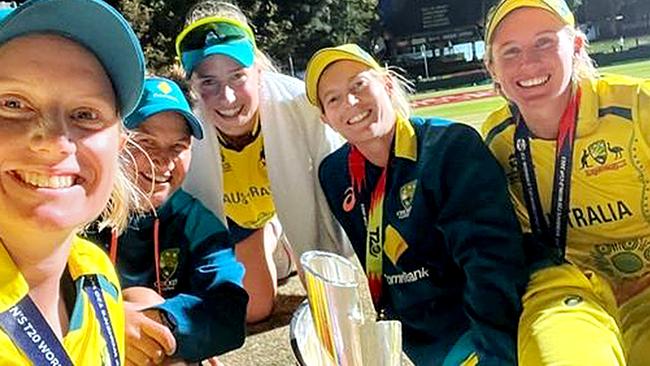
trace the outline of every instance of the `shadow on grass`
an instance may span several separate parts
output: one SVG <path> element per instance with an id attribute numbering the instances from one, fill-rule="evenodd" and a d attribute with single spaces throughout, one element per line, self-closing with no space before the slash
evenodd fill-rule
<path id="1" fill-rule="evenodd" d="M 276 304 L 272 315 L 267 320 L 257 323 L 248 325 L 247 330 L 248 336 L 266 332 L 271 330 L 289 325 L 294 312 L 298 305 L 307 297 L 303 295 L 279 294 L 276 300 Z"/>

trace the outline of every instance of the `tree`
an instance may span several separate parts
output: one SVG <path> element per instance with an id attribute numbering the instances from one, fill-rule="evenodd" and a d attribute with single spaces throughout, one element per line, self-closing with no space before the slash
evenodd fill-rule
<path id="1" fill-rule="evenodd" d="M 251 20 L 259 47 L 270 55 L 282 68 L 286 69 L 289 57 L 293 58 L 301 69 L 311 54 L 319 48 L 350 42 L 355 42 L 368 47 L 372 36 L 370 31 L 377 20 L 377 0 L 240 0 L 234 1 Z M 185 14 L 198 0 L 114 0 L 120 10 L 131 23 L 143 46 L 148 62 L 148 68 L 153 72 L 167 76 L 175 56 L 174 42 L 176 36 L 183 28 Z"/>
<path id="2" fill-rule="evenodd" d="M 272 1 L 246 0 L 240 0 L 239 5 L 250 18 L 255 26 L 259 46 L 268 53 L 281 67 L 286 69 L 290 56 L 299 68 L 303 68 L 311 55 L 320 48 L 354 41 L 368 47 L 372 35 L 370 31 L 377 20 L 377 0 L 276 0 Z"/>
<path id="3" fill-rule="evenodd" d="M 182 29 L 184 24 L 185 15 L 188 10 L 196 1 L 174 0 L 120 0 L 119 9 L 130 23 L 140 40 L 147 60 L 148 69 L 152 72 L 161 75 L 169 76 L 171 67 L 174 63 L 175 53 L 175 39 Z"/>

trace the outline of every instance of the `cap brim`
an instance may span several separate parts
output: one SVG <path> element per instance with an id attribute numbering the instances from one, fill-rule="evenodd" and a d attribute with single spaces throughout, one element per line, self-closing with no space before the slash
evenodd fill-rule
<path id="1" fill-rule="evenodd" d="M 234 40 L 227 42 L 210 46 L 203 49 L 184 52 L 182 55 L 182 60 L 183 66 L 188 75 L 190 75 L 196 66 L 209 57 L 215 55 L 223 55 L 232 59 L 245 68 L 251 67 L 253 65 L 255 58 L 255 46 L 247 39 L 243 38 L 238 40 Z"/>
<path id="2" fill-rule="evenodd" d="M 10 8 L 4 8 L 0 9 L 0 20 L 4 19 L 7 16 L 16 9 L 12 7 Z"/>
<path id="3" fill-rule="evenodd" d="M 178 113 L 184 117 L 190 129 L 191 135 L 198 139 L 202 139 L 204 137 L 204 133 L 202 125 L 195 115 L 183 109 L 179 108 L 166 106 L 159 104 L 152 105 L 139 108 L 125 119 L 125 124 L 128 129 L 135 129 L 142 123 L 149 118 L 157 114 L 165 112 L 174 112 Z"/>
<path id="4" fill-rule="evenodd" d="M 103 66 L 113 85 L 118 101 L 122 118 L 131 113 L 137 105 L 143 89 L 145 69 L 144 57 L 137 37 L 126 20 L 111 6 L 101 1 L 85 0 L 33 0 L 16 9 L 3 20 L 0 27 L 0 44 L 22 35 L 38 33 L 52 33 L 64 36 L 81 44 L 94 53 Z"/>
<path id="5" fill-rule="evenodd" d="M 177 112 L 184 116 L 187 122 L 193 136 L 198 139 L 202 139 L 204 135 L 202 125 L 198 119 L 191 113 L 180 109 L 171 110 Z"/>
<path id="6" fill-rule="evenodd" d="M 371 62 L 353 52 L 338 48 L 325 48 L 315 53 L 308 63 L 305 76 L 306 92 L 308 100 L 315 106 L 320 106 L 317 93 L 319 79 L 326 68 L 334 62 L 345 60 L 355 61 L 363 64 L 372 69 L 380 69 L 381 67 L 375 62 Z"/>
<path id="7" fill-rule="evenodd" d="M 533 8 L 543 9 L 558 17 L 563 22 L 568 25 L 575 26 L 575 17 L 564 1 L 557 1 L 553 3 L 549 3 L 543 0 L 517 0 L 515 1 L 505 1 L 499 4 L 496 8 L 486 27 L 485 39 L 486 43 L 490 43 L 498 26 L 505 17 L 515 10 L 526 7 Z"/>

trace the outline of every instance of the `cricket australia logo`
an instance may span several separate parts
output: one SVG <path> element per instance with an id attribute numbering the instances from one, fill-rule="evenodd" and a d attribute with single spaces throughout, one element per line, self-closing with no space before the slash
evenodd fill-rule
<path id="1" fill-rule="evenodd" d="M 159 92 L 160 90 L 163 94 L 167 94 L 171 93 L 172 89 L 170 85 L 167 82 L 163 81 L 157 85 Z"/>
<path id="2" fill-rule="evenodd" d="M 581 170 L 585 171 L 587 176 L 596 176 L 606 171 L 617 170 L 626 166 L 626 162 L 623 156 L 623 147 L 612 144 L 604 139 L 600 139 L 588 145 L 586 149 L 583 149 L 580 161 L 581 161 Z"/>
<path id="3" fill-rule="evenodd" d="M 161 282 L 161 286 L 162 290 L 172 290 L 176 287 L 178 279 L 172 278 L 176 273 L 179 264 L 179 260 L 180 248 L 170 248 L 172 249 L 167 249 L 161 252 L 160 257 L 160 270 L 162 277 Z"/>
<path id="4" fill-rule="evenodd" d="M 157 84 L 157 91 L 153 93 L 153 96 L 157 98 L 163 98 L 172 100 L 176 102 L 178 102 L 178 101 L 177 97 L 172 94 L 171 94 L 173 90 L 171 86 L 165 81 L 162 81 Z"/>
<path id="5" fill-rule="evenodd" d="M 396 214 L 399 219 L 404 219 L 410 216 L 411 211 L 417 182 L 417 180 L 413 180 L 405 184 L 400 188 L 399 193 L 400 201 L 403 209 L 399 210 Z"/>

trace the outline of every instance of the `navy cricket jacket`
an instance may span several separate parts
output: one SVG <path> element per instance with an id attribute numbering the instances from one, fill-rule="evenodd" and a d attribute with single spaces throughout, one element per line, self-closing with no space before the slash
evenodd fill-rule
<path id="1" fill-rule="evenodd" d="M 527 281 L 520 228 L 507 193 L 504 173 L 477 133 L 467 126 L 442 120 L 413 117 L 401 125 L 397 124 L 392 152 L 389 159 L 383 210 L 384 245 L 381 307 L 388 317 L 402 321 L 404 349 L 410 355 L 418 355 L 421 364 L 439 365 L 459 337 L 469 331 L 481 365 L 516 365 L 516 336 L 521 307 L 520 297 Z M 344 209 L 351 182 L 348 170 L 348 154 L 351 146 L 347 144 L 325 158 L 320 166 L 319 177 L 330 208 L 346 232 L 360 261 L 365 265 L 366 249 L 366 229 L 364 208 L 369 207 L 370 195 L 381 173 L 381 169 L 366 162 L 366 189 L 361 191 L 353 209 L 348 212 Z"/>
<path id="2" fill-rule="evenodd" d="M 174 326 L 172 331 L 177 341 L 177 353 L 173 356 L 194 362 L 238 348 L 245 342 L 245 319 L 248 296 L 242 285 L 244 267 L 235 257 L 233 245 L 229 240 L 228 232 L 223 223 L 196 199 L 180 188 L 156 211 L 159 219 L 159 254 L 162 295 L 166 300 L 163 304 L 153 307 L 166 312 Z M 119 237 L 116 265 L 122 288 L 140 286 L 156 289 L 156 278 L 154 262 L 154 215 L 149 215 L 131 220 L 127 230 Z M 91 240 L 101 243 L 107 251 L 110 244 L 110 230 L 105 230 L 100 233 L 89 234 Z"/>

